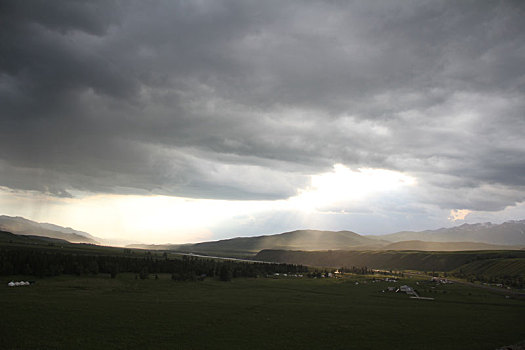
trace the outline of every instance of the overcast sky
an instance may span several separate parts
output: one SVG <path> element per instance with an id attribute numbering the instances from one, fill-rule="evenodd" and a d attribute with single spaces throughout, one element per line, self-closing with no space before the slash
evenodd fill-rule
<path id="1" fill-rule="evenodd" d="M 523 1 L 223 1 L 219 0 L 163 1 L 12 1 L 0 1 L 0 213 L 71 226 L 103 237 L 156 242 L 179 242 L 279 232 L 302 228 L 345 230 L 376 234 L 489 220 L 494 222 L 525 218 L 525 6 Z"/>

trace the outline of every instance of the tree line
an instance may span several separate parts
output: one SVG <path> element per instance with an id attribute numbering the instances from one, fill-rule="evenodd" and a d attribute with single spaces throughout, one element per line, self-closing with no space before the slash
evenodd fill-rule
<path id="1" fill-rule="evenodd" d="M 240 277 L 255 277 L 278 273 L 298 273 L 307 272 L 307 268 L 301 265 L 281 264 L 210 259 L 198 257 L 186 256 L 179 258 L 169 258 L 167 254 L 156 255 L 146 252 L 142 255 L 126 256 L 51 251 L 36 249 L 5 247 L 0 249 L 0 275 L 30 275 L 38 277 L 53 276 L 64 274 L 74 275 L 97 274 L 101 273 L 108 274 L 114 279 L 119 272 L 135 273 L 137 277 L 146 278 L 151 274 L 166 273 L 171 274 L 173 280 L 181 281 L 202 279 L 206 277 L 215 277 L 225 281 Z"/>

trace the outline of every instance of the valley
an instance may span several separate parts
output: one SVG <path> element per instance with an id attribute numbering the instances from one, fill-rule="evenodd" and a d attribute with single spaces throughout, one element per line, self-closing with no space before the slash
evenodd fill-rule
<path id="1" fill-rule="evenodd" d="M 85 243 L 73 243 L 63 239 L 0 231 L 0 307 L 9 317 L 9 322 L 0 323 L 0 348 L 116 348 L 170 348 L 173 343 L 186 349 L 302 348 L 333 349 L 342 345 L 346 348 L 435 349 L 456 349 L 473 348 L 490 350 L 525 339 L 523 315 L 525 311 L 525 249 L 480 242 L 457 242 L 457 250 L 447 251 L 448 242 L 392 242 L 347 231 L 300 230 L 276 235 L 248 237 L 186 245 L 112 247 Z M 414 288 L 417 299 L 398 292 L 402 285 Z M 409 249 L 422 247 L 442 247 L 442 251 Z M 16 287 L 13 281 L 32 281 Z M 468 247 L 485 249 L 468 251 Z M 351 249 L 330 249 L 339 246 Z"/>

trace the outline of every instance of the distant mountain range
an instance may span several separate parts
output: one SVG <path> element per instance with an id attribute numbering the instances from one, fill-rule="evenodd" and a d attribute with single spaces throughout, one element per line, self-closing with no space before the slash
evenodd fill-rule
<path id="1" fill-rule="evenodd" d="M 465 224 L 455 227 L 417 232 L 407 231 L 378 236 L 364 235 L 349 231 L 298 230 L 279 234 L 250 237 L 240 237 L 222 240 L 190 244 L 172 244 L 156 245 L 134 244 L 127 247 L 157 250 L 170 250 L 188 253 L 236 257 L 241 256 L 253 256 L 263 249 L 282 250 L 315 251 L 326 250 L 352 250 L 356 251 L 377 250 L 455 251 L 480 250 L 510 250 L 523 249 L 525 245 L 525 220 L 519 221 L 510 221 L 500 224 L 485 223 L 475 224 Z M 20 217 L 13 217 L 2 215 L 0 219 L 0 230 L 19 235 L 46 237 L 76 243 L 88 243 L 97 244 L 103 240 L 93 236 L 88 233 L 48 223 L 39 223 Z"/>
<path id="2" fill-rule="evenodd" d="M 264 249 L 313 251 L 319 250 L 399 250 L 444 251 L 487 250 L 510 250 L 521 249 L 525 247 L 525 220 L 520 221 L 510 221 L 499 225 L 487 223 L 481 224 L 466 224 L 451 228 L 444 228 L 430 231 L 414 232 L 405 231 L 392 234 L 377 236 L 365 236 L 349 231 L 332 231 L 300 230 L 272 235 L 252 237 L 242 237 L 202 243 L 177 245 L 130 245 L 131 248 L 174 250 L 183 252 L 214 255 L 241 256 L 250 256 Z"/>
<path id="3" fill-rule="evenodd" d="M 501 245 L 525 245 L 525 220 L 516 221 L 515 220 L 505 222 L 501 224 L 484 223 L 472 224 L 465 224 L 450 228 L 443 228 L 435 230 L 428 230 L 419 232 L 405 231 L 379 236 L 382 239 L 394 242 L 413 240 L 418 240 L 430 242 L 478 242 Z"/>
<path id="4" fill-rule="evenodd" d="M 67 241 L 73 243 L 90 243 L 94 244 L 99 243 L 99 239 L 85 232 L 75 230 L 69 227 L 64 227 L 47 223 L 40 223 L 20 217 L 13 217 L 2 215 L 0 218 L 0 230 L 7 231 L 14 234 L 19 235 L 34 236 L 45 237 Z"/>

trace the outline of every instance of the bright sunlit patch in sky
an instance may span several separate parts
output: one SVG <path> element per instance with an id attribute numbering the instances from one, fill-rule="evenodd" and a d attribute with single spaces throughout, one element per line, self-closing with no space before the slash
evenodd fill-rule
<path id="1" fill-rule="evenodd" d="M 449 220 L 454 222 L 460 220 L 465 220 L 466 216 L 473 212 L 471 210 L 463 209 L 455 209 L 450 211 L 450 215 Z"/>
<path id="2" fill-rule="evenodd" d="M 342 202 L 360 201 L 364 200 L 368 197 L 380 193 L 398 190 L 404 187 L 416 185 L 416 178 L 397 172 L 383 169 L 361 168 L 355 171 L 340 164 L 335 164 L 332 172 L 312 176 L 311 187 L 301 191 L 299 195 L 290 200 L 303 210 L 314 210 L 320 207 Z"/>

